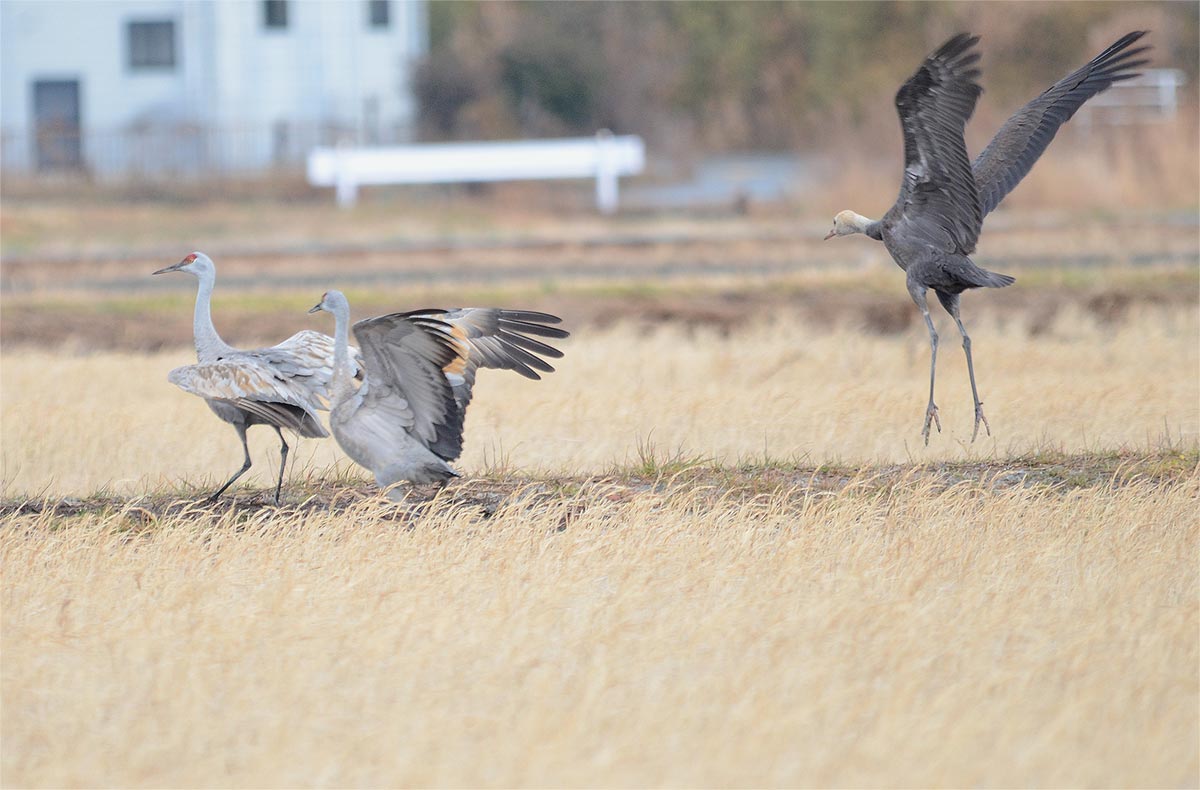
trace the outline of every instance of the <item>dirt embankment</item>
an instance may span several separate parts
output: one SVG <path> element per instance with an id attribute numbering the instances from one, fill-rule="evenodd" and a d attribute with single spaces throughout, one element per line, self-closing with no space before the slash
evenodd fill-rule
<path id="1" fill-rule="evenodd" d="M 909 331 L 921 321 L 905 290 L 903 276 L 879 245 L 821 242 L 824 225 L 767 220 L 601 228 L 552 225 L 509 238 L 480 234 L 439 238 L 368 238 L 356 243 L 297 243 L 289 248 L 249 243 L 213 252 L 220 261 L 220 278 L 212 312 L 225 339 L 241 347 L 273 342 L 321 322 L 303 314 L 329 287 L 347 291 L 357 317 L 428 306 L 505 305 L 559 314 L 573 331 L 625 322 L 648 327 L 671 324 L 729 332 L 745 324 L 781 318 L 804 321 L 815 329 L 846 327 L 884 335 Z M 1015 287 L 966 295 L 963 310 L 972 324 L 991 316 L 1022 323 L 1033 336 L 1055 332 L 1063 312 L 1113 326 L 1138 305 L 1162 307 L 1197 305 L 1195 222 L 1177 224 L 1133 218 L 1123 224 L 1097 220 L 1031 227 L 994 218 L 981 265 L 1017 276 Z M 193 283 L 181 275 L 151 277 L 149 273 L 177 259 L 166 253 L 111 246 L 85 254 L 6 253 L 0 275 L 0 340 L 5 348 L 26 347 L 145 351 L 190 345 Z"/>

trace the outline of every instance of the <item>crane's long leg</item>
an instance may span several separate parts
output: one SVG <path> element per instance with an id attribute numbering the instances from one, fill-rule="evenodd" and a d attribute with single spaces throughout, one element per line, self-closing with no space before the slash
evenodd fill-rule
<path id="1" fill-rule="evenodd" d="M 956 311 L 953 315 L 962 337 L 962 342 L 966 357 L 975 410 L 975 419 L 972 442 L 976 439 L 981 421 L 987 433 L 990 437 L 990 426 L 983 412 L 983 404 L 978 395 L 974 373 L 970 338 Z"/>
<path id="2" fill-rule="evenodd" d="M 928 445 L 931 428 L 931 424 L 936 424 L 939 434 L 942 430 L 938 409 L 934 401 L 934 389 L 936 366 L 936 357 L 939 339 L 928 309 L 925 289 L 919 287 L 915 288 L 910 285 L 910 292 L 926 322 L 930 338 L 931 352 L 930 375 L 930 393 L 922 433 L 926 446 Z"/>
<path id="3" fill-rule="evenodd" d="M 990 435 L 990 426 L 983 412 L 982 403 L 978 394 L 973 368 L 970 338 L 960 317 L 958 295 L 945 295 L 938 291 L 939 299 L 955 321 L 962 337 L 962 343 L 966 358 L 975 411 L 975 419 L 972 442 L 977 438 L 978 430 L 982 422 L 989 437 Z"/>
<path id="4" fill-rule="evenodd" d="M 221 494 L 251 467 L 251 460 L 248 448 L 246 432 L 246 425 L 235 423 L 234 427 L 238 434 L 243 446 L 244 454 L 244 462 L 241 468 L 222 486 L 205 500 L 210 503 L 216 501 Z"/>
<path id="5" fill-rule="evenodd" d="M 278 481 L 274 499 L 275 506 L 278 506 L 280 502 L 280 494 L 289 448 L 283 435 L 281 429 L 277 426 L 273 426 L 279 436 L 281 444 L 281 462 Z"/>

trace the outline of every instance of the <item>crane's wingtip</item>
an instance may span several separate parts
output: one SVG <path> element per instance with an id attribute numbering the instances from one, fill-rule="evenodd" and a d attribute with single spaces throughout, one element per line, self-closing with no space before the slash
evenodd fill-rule
<path id="1" fill-rule="evenodd" d="M 1126 57 L 1135 53 L 1129 52 L 1122 52 L 1148 34 L 1150 30 L 1138 30 L 1127 33 L 1114 42 L 1103 52 L 1096 59 L 1100 59 L 1114 54 L 1120 52 Z M 1135 52 L 1141 52 L 1150 49 L 1148 45 L 1140 48 Z"/>
<path id="2" fill-rule="evenodd" d="M 980 41 L 980 37 L 966 32 L 959 32 L 943 43 L 934 53 L 931 57 L 935 59 L 951 59 L 957 57 L 970 49 Z"/>

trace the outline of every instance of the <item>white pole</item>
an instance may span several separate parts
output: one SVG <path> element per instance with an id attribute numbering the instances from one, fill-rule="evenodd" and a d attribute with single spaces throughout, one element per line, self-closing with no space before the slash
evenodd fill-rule
<path id="1" fill-rule="evenodd" d="M 618 173 L 612 133 L 606 129 L 600 129 L 596 136 L 597 151 L 596 200 L 598 209 L 605 215 L 611 215 L 616 211 L 618 203 Z"/>
<path id="2" fill-rule="evenodd" d="M 1158 74 L 1158 87 L 1160 110 L 1162 115 L 1169 120 L 1175 117 L 1177 108 L 1176 89 L 1177 79 L 1177 72 L 1170 70 L 1166 70 Z"/>
<path id="3" fill-rule="evenodd" d="M 357 194 L 357 187 L 349 156 L 350 148 L 345 140 L 340 140 L 336 149 L 334 169 L 335 175 L 336 200 L 339 207 L 344 209 L 352 207 L 356 204 Z"/>

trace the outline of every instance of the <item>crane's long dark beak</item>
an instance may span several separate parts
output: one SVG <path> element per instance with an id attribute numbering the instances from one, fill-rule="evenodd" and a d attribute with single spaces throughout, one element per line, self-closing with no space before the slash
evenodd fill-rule
<path id="1" fill-rule="evenodd" d="M 319 303 L 307 311 L 308 314 L 312 314 L 321 311 L 322 307 L 321 303 Z"/>
<path id="2" fill-rule="evenodd" d="M 823 240 L 828 240 L 836 235 L 836 228 L 825 235 Z"/>
<path id="3" fill-rule="evenodd" d="M 152 275 L 157 275 L 174 271 L 176 271 L 189 262 L 185 259 L 175 264 L 163 268 L 153 272 Z"/>

